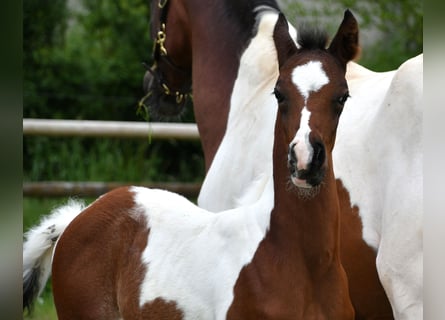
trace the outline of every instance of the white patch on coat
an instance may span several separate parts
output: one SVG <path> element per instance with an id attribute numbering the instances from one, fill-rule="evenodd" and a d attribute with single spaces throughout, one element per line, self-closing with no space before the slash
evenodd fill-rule
<path id="1" fill-rule="evenodd" d="M 215 214 L 200 208 L 181 196 L 167 191 L 133 187 L 134 197 L 136 205 L 135 212 L 145 217 L 149 228 L 148 245 L 142 254 L 142 261 L 148 269 L 142 284 L 139 303 L 141 307 L 157 298 L 161 298 L 166 301 L 173 301 L 184 314 L 184 319 L 224 319 L 233 300 L 234 287 L 243 266 L 251 262 L 260 242 L 264 237 L 269 227 L 271 211 L 273 207 L 273 184 L 270 178 L 267 184 L 262 186 L 260 199 L 251 205 Z"/>

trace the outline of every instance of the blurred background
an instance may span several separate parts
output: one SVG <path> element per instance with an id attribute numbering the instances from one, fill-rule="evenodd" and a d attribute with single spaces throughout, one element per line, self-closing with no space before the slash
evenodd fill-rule
<path id="1" fill-rule="evenodd" d="M 149 38 L 149 1 L 135 0 L 100 0 L 96 1 L 78 0 L 25 0 L 23 4 L 23 118 L 95 120 L 144 121 L 143 117 L 137 114 L 138 101 L 144 94 L 142 90 L 142 79 L 145 71 L 141 62 L 151 65 L 152 42 Z M 204 161 L 199 141 L 156 140 L 107 138 L 62 138 L 31 136 L 23 136 L 23 182 L 59 181 L 182 182 L 202 182 L 204 175 Z M 303 22 L 313 23 L 326 27 L 332 35 L 341 21 L 345 9 L 349 7 L 358 19 L 361 33 L 362 54 L 359 63 L 375 71 L 384 71 L 397 68 L 403 61 L 423 51 L 423 2 L 413 0 L 374 0 L 300 1 L 280 0 L 279 4 L 294 27 Z M 40 216 L 66 200 L 62 198 L 23 197 L 23 231 L 38 221 Z M 44 294 L 37 304 L 34 315 L 24 319 L 56 319 L 49 285 Z M 194 122 L 191 104 L 186 112 L 178 122 Z"/>

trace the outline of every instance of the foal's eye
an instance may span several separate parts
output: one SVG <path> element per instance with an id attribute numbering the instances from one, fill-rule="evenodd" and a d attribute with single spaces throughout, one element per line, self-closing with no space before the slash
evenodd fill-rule
<path id="1" fill-rule="evenodd" d="M 338 103 L 343 106 L 346 102 L 349 97 L 350 97 L 349 92 L 348 92 L 338 99 Z"/>
<path id="2" fill-rule="evenodd" d="M 284 97 L 281 93 L 277 88 L 274 88 L 273 94 L 274 94 L 276 98 L 278 103 L 280 103 L 284 101 Z"/>

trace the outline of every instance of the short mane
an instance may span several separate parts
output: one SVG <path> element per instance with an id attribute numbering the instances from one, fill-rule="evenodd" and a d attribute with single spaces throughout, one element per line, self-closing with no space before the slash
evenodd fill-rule
<path id="1" fill-rule="evenodd" d="M 301 48 L 312 50 L 315 49 L 319 49 L 323 50 L 327 48 L 328 40 L 328 35 L 325 29 L 318 28 L 307 24 L 303 24 L 299 26 L 298 31 L 297 41 Z"/>

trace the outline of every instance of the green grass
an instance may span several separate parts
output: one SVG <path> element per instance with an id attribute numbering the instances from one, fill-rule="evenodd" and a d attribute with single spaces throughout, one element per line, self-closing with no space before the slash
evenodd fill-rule
<path id="1" fill-rule="evenodd" d="M 38 299 L 34 305 L 33 311 L 29 315 L 26 311 L 23 316 L 23 319 L 28 320 L 57 320 L 56 310 L 54 304 L 52 295 L 50 289 L 50 285 L 48 285 L 43 294 Z"/>

